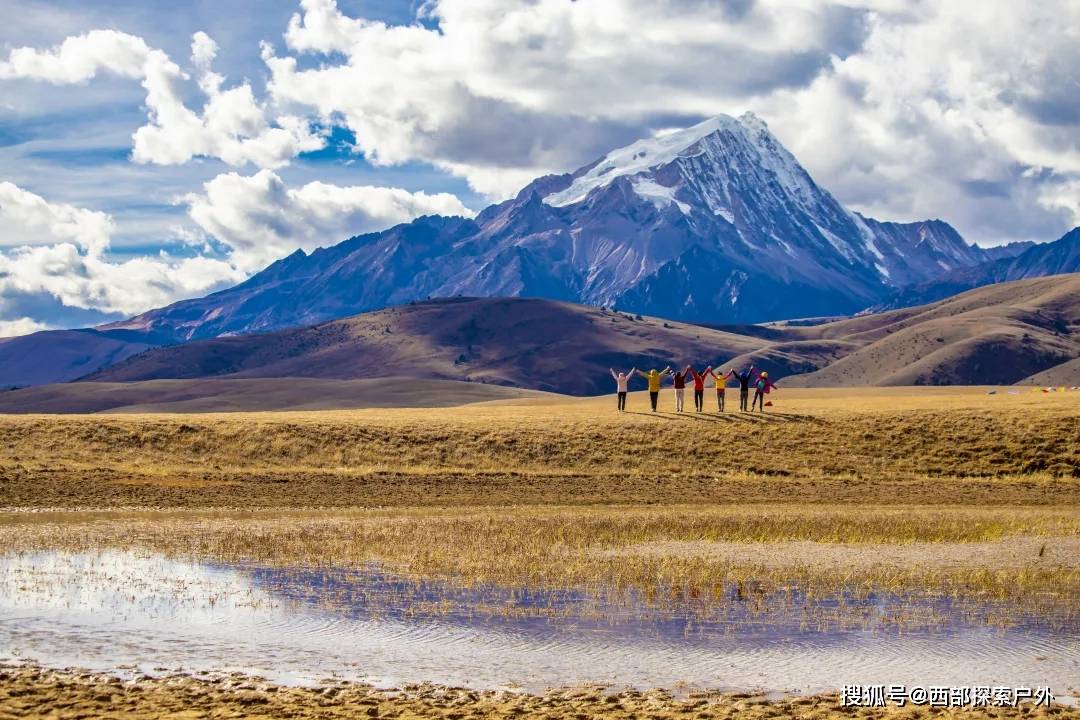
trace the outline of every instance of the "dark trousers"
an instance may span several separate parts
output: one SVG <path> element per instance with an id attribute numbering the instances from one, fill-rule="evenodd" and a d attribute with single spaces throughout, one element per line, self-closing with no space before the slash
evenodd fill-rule
<path id="1" fill-rule="evenodd" d="M 652 411 L 655 412 L 657 408 L 658 396 L 659 392 L 650 391 L 649 396 L 650 394 L 650 400 Z"/>
<path id="2" fill-rule="evenodd" d="M 761 390 L 756 390 L 753 400 L 751 404 L 751 409 L 752 411 L 756 404 L 759 410 L 763 412 L 764 400 L 765 395 Z"/>
<path id="3" fill-rule="evenodd" d="M 740 389 L 740 411 L 747 411 L 748 397 L 748 389 Z"/>
<path id="4" fill-rule="evenodd" d="M 704 390 L 694 390 L 694 396 L 695 408 L 697 412 L 701 412 L 703 410 L 704 400 Z"/>
<path id="5" fill-rule="evenodd" d="M 625 411 L 626 398 L 627 394 L 626 392 L 617 392 L 618 410 L 621 411 Z"/>
<path id="6" fill-rule="evenodd" d="M 718 412 L 724 412 L 725 406 L 725 393 L 721 391 L 717 393 Z"/>

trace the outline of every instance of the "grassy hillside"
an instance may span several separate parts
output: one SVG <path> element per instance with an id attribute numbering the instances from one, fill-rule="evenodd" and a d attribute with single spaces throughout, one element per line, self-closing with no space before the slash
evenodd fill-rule
<path id="1" fill-rule="evenodd" d="M 514 388 L 467 382 L 405 378 L 384 378 L 361 380 L 333 380 L 309 378 L 212 379 L 190 380 L 155 380 L 123 383 L 90 382 L 49 385 L 0 393 L 0 413 L 20 413 L 30 411 L 41 413 L 91 413 L 104 412 L 159 413 L 252 412 L 290 410 L 302 411 L 388 407 L 448 407 L 478 402 L 544 397 L 544 393 Z"/>
<path id="2" fill-rule="evenodd" d="M 46 382 L 66 382 L 125 359 L 153 347 L 152 343 L 128 339 L 92 330 L 57 330 L 39 332 L 28 335 L 0 339 L 0 387 L 20 387 Z"/>
<path id="3" fill-rule="evenodd" d="M 1080 357 L 1080 273 L 994 285 L 974 290 L 932 305 L 849 319 L 815 327 L 786 329 L 789 335 L 802 335 L 811 347 L 825 340 L 848 342 L 853 349 L 820 370 L 784 380 L 786 386 L 822 386 L 1000 384 L 1021 382 L 1041 372 Z M 788 352 L 798 353 L 801 343 L 788 343 Z"/>
<path id="4" fill-rule="evenodd" d="M 229 377 L 309 377 L 351 379 L 396 376 L 464 380 L 575 394 L 593 394 L 608 391 L 613 384 L 607 368 L 658 367 L 695 362 L 702 366 L 763 347 L 763 340 L 693 325 L 544 300 L 509 298 L 439 300 L 386 309 L 311 327 L 263 335 L 220 338 L 153 350 L 95 374 L 87 380 L 115 382 L 168 378 Z"/>
<path id="5" fill-rule="evenodd" d="M 448 299 L 391 308 L 314 326 L 261 335 L 226 337 L 149 350 L 83 378 L 101 385 L 83 388 L 45 387 L 0 398 L 0 411 L 85 411 L 133 406 L 137 409 L 181 411 L 319 409 L 475 402 L 477 394 L 463 389 L 460 399 L 422 389 L 431 380 L 460 381 L 580 395 L 605 393 L 613 389 L 607 368 L 686 366 L 742 367 L 755 364 L 789 387 L 943 385 L 1035 383 L 1072 385 L 1079 381 L 1074 360 L 1080 356 L 1080 273 L 1006 283 L 977 289 L 931 305 L 810 325 L 796 323 L 712 328 L 551 301 L 531 299 Z M 311 381 L 385 379 L 416 378 L 418 400 L 403 389 L 384 402 L 377 395 L 390 391 L 384 383 L 361 386 L 316 385 Z M 163 380 L 199 381 L 185 384 L 144 384 L 124 389 L 106 384 Z M 253 380 L 304 378 L 305 382 L 255 384 Z M 232 384 L 204 384 L 203 379 L 229 380 Z"/>

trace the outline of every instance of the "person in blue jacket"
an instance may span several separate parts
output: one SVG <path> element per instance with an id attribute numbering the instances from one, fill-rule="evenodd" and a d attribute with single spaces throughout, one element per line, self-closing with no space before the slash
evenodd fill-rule
<path id="1" fill-rule="evenodd" d="M 746 412 L 749 396 L 749 386 L 754 373 L 755 368 L 752 364 L 744 373 L 739 373 L 733 369 L 730 374 L 739 382 L 740 392 L 740 411 Z"/>

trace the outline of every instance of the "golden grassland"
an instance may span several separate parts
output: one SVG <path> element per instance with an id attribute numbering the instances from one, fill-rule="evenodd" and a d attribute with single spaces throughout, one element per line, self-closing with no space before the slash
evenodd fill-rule
<path id="1" fill-rule="evenodd" d="M 276 686 L 255 679 L 239 677 L 197 679 L 189 677 L 142 678 L 132 681 L 71 671 L 53 671 L 30 668 L 0 667 L 0 718 L 38 717 L 41 707 L 49 707 L 52 718 L 287 718 L 443 718 L 457 720 L 468 718 L 547 718 L 553 720 L 583 720 L 587 718 L 633 719 L 706 718 L 752 720 L 795 718 L 810 720 L 849 718 L 912 720 L 929 717 L 980 720 L 988 718 L 1074 718 L 1077 712 L 1061 705 L 1041 706 L 929 709 L 925 707 L 841 708 L 835 694 L 772 700 L 746 693 L 696 693 L 681 699 L 661 690 L 607 692 L 593 687 L 559 690 L 540 695 L 503 691 L 477 691 L 418 684 L 389 692 L 361 684 L 340 682 L 313 688 Z"/>
<path id="2" fill-rule="evenodd" d="M 635 394 L 625 415 L 615 414 L 611 398 L 500 402 L 455 408 L 198 415 L 0 416 L 0 507 L 327 507 L 780 502 L 784 503 L 1038 505 L 1080 504 L 1080 393 L 987 395 L 985 390 L 919 390 L 788 390 L 772 395 L 778 405 L 768 414 L 643 412 L 648 400 Z M 737 403 L 737 393 L 729 390 L 729 407 Z"/>
<path id="3" fill-rule="evenodd" d="M 0 548 L 27 550 L 49 548 L 143 547 L 172 554 L 279 565 L 356 565 L 377 560 L 398 570 L 472 582 L 565 586 L 605 586 L 698 593 L 726 580 L 752 580 L 814 588 L 927 588 L 951 594 L 1051 598 L 1058 604 L 1080 606 L 1080 569 L 1075 562 L 1080 523 L 1080 393 L 987 394 L 987 389 L 781 390 L 768 414 L 614 413 L 611 398 L 515 401 L 454 408 L 167 416 L 0 416 L 3 504 L 14 511 L 0 513 Z M 641 395 L 631 398 L 631 410 L 648 404 Z"/>
<path id="4" fill-rule="evenodd" d="M 643 394 L 632 394 L 629 414 L 616 414 L 612 398 L 507 401 L 452 408 L 194 415 L 0 416 L 0 552 L 123 549 L 280 568 L 358 568 L 375 561 L 394 572 L 460 583 L 638 592 L 659 608 L 724 605 L 731 587 L 764 597 L 794 588 L 809 594 L 888 592 L 943 596 L 997 609 L 1001 616 L 983 621 L 1007 623 L 1011 612 L 1048 617 L 1075 629 L 1080 611 L 1080 394 L 922 388 L 918 389 L 781 390 L 767 415 L 736 414 L 738 392 L 728 390 L 728 414 L 674 414 L 670 389 L 661 398 L 663 413 L 652 415 Z M 0 718 L 33 716 L 46 705 L 56 717 L 627 717 L 780 718 L 1075 717 L 1072 709 L 841 709 L 835 696 L 775 700 L 716 693 L 677 699 L 662 691 L 608 693 L 586 688 L 533 695 L 415 686 L 388 692 L 353 683 L 315 689 L 278 687 L 251 679 L 146 678 L 131 683 L 75 672 L 0 668 Z M 715 394 L 709 390 L 706 408 L 715 409 Z"/>

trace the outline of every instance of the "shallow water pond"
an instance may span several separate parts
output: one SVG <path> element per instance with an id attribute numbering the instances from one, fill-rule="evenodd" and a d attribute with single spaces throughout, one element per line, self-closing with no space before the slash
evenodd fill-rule
<path id="1" fill-rule="evenodd" d="M 940 598 L 913 602 L 891 597 L 806 599 L 795 594 L 761 599 L 734 587 L 723 612 L 705 612 L 690 598 L 661 606 L 626 593 L 614 594 L 456 586 L 385 573 L 374 567 L 360 571 L 285 569 L 189 562 L 130 552 L 107 551 L 85 554 L 54 552 L 0 557 L 0 661 L 31 661 L 48 666 L 149 673 L 242 671 L 285 683 L 311 683 L 330 676 L 391 686 L 423 681 L 482 688 L 516 686 L 531 690 L 594 683 L 616 686 L 814 692 L 858 684 L 1050 686 L 1059 697 L 1073 696 L 1080 681 L 1080 627 L 1028 618 L 1001 629 L 985 624 L 994 607 L 980 616 Z M 924 623 L 894 622 L 898 614 L 932 620 Z"/>

